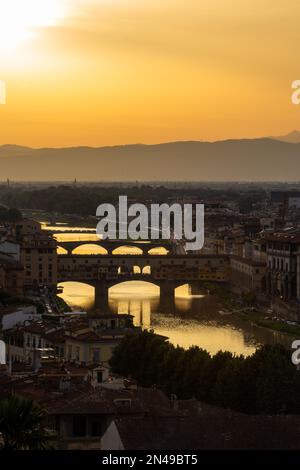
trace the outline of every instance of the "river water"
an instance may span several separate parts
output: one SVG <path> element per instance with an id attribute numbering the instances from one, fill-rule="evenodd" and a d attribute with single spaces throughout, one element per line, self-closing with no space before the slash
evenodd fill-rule
<path id="1" fill-rule="evenodd" d="M 264 328 L 258 327 L 245 320 L 241 319 L 235 315 L 223 315 L 220 311 L 222 307 L 214 296 L 191 296 L 187 285 L 176 289 L 175 308 L 174 314 L 169 314 L 161 310 L 159 299 L 159 288 L 147 282 L 135 281 L 129 281 L 110 288 L 109 297 L 109 307 L 111 311 L 121 314 L 129 314 L 133 315 L 135 325 L 153 329 L 157 333 L 167 336 L 172 343 L 187 348 L 194 345 L 204 348 L 213 354 L 220 350 L 226 350 L 238 354 L 251 355 L 261 344 L 272 344 L 279 342 L 290 348 L 291 338 L 287 335 Z M 88 285 L 74 282 L 60 284 L 63 289 L 61 296 L 72 308 L 84 310 L 89 312 L 93 310 L 94 302 L 94 289 Z M 92 244 L 97 238 L 95 234 L 74 234 L 55 234 L 58 241 L 66 241 L 83 240 L 87 241 L 87 245 L 76 250 L 77 254 L 103 253 L 102 249 Z M 123 247 L 116 253 L 134 253 L 133 248 Z"/>

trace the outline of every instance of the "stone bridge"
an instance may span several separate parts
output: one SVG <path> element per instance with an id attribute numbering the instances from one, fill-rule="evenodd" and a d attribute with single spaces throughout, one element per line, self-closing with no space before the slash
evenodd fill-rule
<path id="1" fill-rule="evenodd" d="M 151 249 L 158 248 L 165 248 L 169 253 L 173 253 L 175 249 L 175 245 L 169 241 L 165 241 L 160 240 L 156 242 L 157 241 L 142 241 L 122 240 L 124 241 L 116 240 L 79 240 L 77 241 L 58 241 L 57 246 L 64 249 L 68 255 L 72 254 L 75 249 L 81 247 L 88 245 L 96 246 L 103 248 L 106 252 L 106 254 L 112 254 L 115 249 L 123 247 L 138 248 L 142 254 L 148 254 Z"/>
<path id="2" fill-rule="evenodd" d="M 175 288 L 185 284 L 190 284 L 192 293 L 197 294 L 204 282 L 226 283 L 229 279 L 229 257 L 225 255 L 136 255 L 69 255 L 58 255 L 58 283 L 71 281 L 80 282 L 93 286 L 95 290 L 95 305 L 97 309 L 105 312 L 108 308 L 109 289 L 114 285 L 129 281 L 144 281 L 152 283 L 160 287 L 161 307 L 168 311 L 173 309 L 175 300 Z"/>

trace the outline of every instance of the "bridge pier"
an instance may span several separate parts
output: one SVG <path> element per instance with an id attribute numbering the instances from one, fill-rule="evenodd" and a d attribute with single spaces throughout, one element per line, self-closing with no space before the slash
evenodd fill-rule
<path id="1" fill-rule="evenodd" d="M 165 313 L 174 313 L 175 311 L 175 292 L 176 284 L 171 281 L 169 281 L 165 280 L 167 281 L 161 281 L 160 286 L 160 309 Z"/>
<path id="2" fill-rule="evenodd" d="M 109 301 L 108 303 L 109 295 L 109 287 L 105 280 L 100 280 L 96 282 L 95 283 L 95 309 L 99 311 L 101 312 L 99 313 L 107 313 L 107 312 L 109 308 Z"/>
<path id="3" fill-rule="evenodd" d="M 207 289 L 203 288 L 200 283 L 196 281 L 197 282 L 190 282 L 189 284 L 190 288 L 189 289 L 190 295 L 206 295 L 207 293 Z"/>

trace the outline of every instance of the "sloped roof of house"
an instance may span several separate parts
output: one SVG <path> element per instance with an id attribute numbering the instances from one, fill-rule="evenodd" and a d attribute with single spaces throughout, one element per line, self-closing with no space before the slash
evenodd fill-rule
<path id="1" fill-rule="evenodd" d="M 118 417 L 114 422 L 117 428 L 125 450 L 174 450 L 245 449 L 298 449 L 300 434 L 300 416 L 249 416 L 217 408 L 212 420 L 211 414 L 203 412 L 197 415 L 175 416 Z"/>

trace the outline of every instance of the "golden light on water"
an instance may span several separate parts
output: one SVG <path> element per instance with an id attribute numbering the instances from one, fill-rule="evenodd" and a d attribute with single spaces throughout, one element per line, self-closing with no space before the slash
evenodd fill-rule
<path id="1" fill-rule="evenodd" d="M 175 313 L 168 313 L 161 307 L 160 288 L 152 283 L 143 281 L 128 281 L 115 285 L 109 289 L 109 310 L 115 313 L 132 315 L 134 324 L 144 329 L 152 329 L 157 333 L 167 337 L 172 344 L 187 348 L 194 345 L 207 349 L 212 355 L 221 350 L 227 350 L 237 354 L 251 355 L 260 344 L 282 341 L 284 345 L 286 338 L 278 333 L 248 325 L 232 315 L 224 317 L 218 313 L 219 308 L 213 297 L 202 295 L 191 295 L 189 285 L 185 284 L 175 289 Z M 63 293 L 59 294 L 74 310 L 93 311 L 94 307 L 95 289 L 87 284 L 75 282 L 67 282 L 59 284 L 63 289 Z M 55 237 L 60 241 L 84 241 L 88 244 L 78 247 L 78 254 L 86 254 L 100 248 L 92 243 L 96 238 L 96 234 L 60 234 Z M 132 247 L 121 247 L 121 251 L 127 254 L 132 252 Z M 134 266 L 134 273 L 140 273 L 142 269 L 138 266 Z M 144 267 L 143 274 L 149 272 L 149 267 Z"/>
<path id="2" fill-rule="evenodd" d="M 137 247 L 121 246 L 113 250 L 112 254 L 115 255 L 140 255 L 143 253 L 142 249 L 141 249 Z"/>
<path id="3" fill-rule="evenodd" d="M 162 247 L 156 247 L 158 248 L 153 248 L 149 250 L 148 254 L 153 255 L 167 255 L 169 251 L 166 248 Z"/>
<path id="4" fill-rule="evenodd" d="M 94 233 L 82 233 L 78 232 L 80 233 L 56 233 L 54 234 L 54 238 L 58 241 L 66 241 L 64 242 L 71 241 L 99 241 L 99 236 Z M 54 230 L 58 232 L 60 231 L 62 232 L 69 229 L 69 227 L 62 227 L 60 228 L 55 226 L 51 227 L 51 226 L 47 227 L 43 226 L 43 230 Z M 76 230 L 80 231 L 81 227 L 74 227 L 74 230 Z M 84 228 L 84 230 L 90 230 L 85 228 Z"/>
<path id="5" fill-rule="evenodd" d="M 106 249 L 104 247 L 92 244 L 93 243 L 88 243 L 81 246 L 80 246 L 76 248 L 73 250 L 73 254 L 90 255 L 104 255 L 108 253 Z"/>
<path id="6" fill-rule="evenodd" d="M 57 254 L 66 254 L 68 253 L 67 250 L 59 246 L 57 248 Z"/>
<path id="7" fill-rule="evenodd" d="M 155 329 L 156 333 L 168 337 L 170 342 L 181 347 L 188 348 L 193 345 L 197 345 L 215 355 L 219 350 L 230 351 L 247 356 L 253 354 L 257 348 L 252 344 L 246 344 L 244 337 L 241 331 L 232 327 L 209 324 L 201 324 L 201 328 L 199 328 L 199 323 L 190 319 L 184 320 L 171 318 L 163 318 L 159 325 Z"/>
<path id="8" fill-rule="evenodd" d="M 79 309 L 84 311 L 88 310 L 92 308 L 94 304 L 95 289 L 93 287 L 86 284 L 75 282 L 67 282 L 59 284 L 59 287 L 63 287 L 63 293 L 58 295 L 68 303 L 72 309 Z"/>
<path id="9" fill-rule="evenodd" d="M 246 343 L 243 333 L 232 326 L 215 324 L 214 322 L 203 323 L 189 318 L 188 313 L 191 307 L 192 296 L 189 295 L 188 284 L 176 289 L 176 297 L 175 302 L 176 308 L 183 313 L 183 318 L 161 313 L 159 307 L 159 287 L 147 282 L 139 281 L 122 282 L 109 290 L 109 306 L 112 312 L 120 314 L 132 314 L 134 326 L 140 326 L 144 329 L 153 329 L 157 333 L 169 338 L 171 343 L 187 348 L 193 345 L 197 345 L 206 349 L 213 355 L 220 350 L 228 350 L 240 354 L 251 355 L 255 350 L 255 345 Z M 60 284 L 64 287 L 64 291 L 61 295 L 74 309 L 91 310 L 94 300 L 94 289 L 87 285 L 74 282 Z"/>

